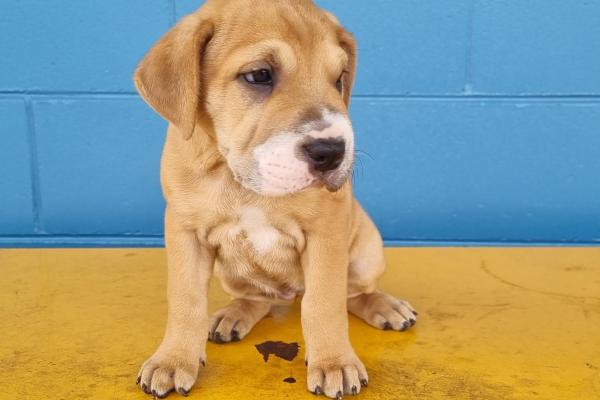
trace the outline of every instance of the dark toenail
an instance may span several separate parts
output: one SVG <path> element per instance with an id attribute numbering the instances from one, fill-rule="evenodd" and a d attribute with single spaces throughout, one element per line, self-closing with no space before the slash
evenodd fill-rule
<path id="1" fill-rule="evenodd" d="M 411 319 L 409 320 L 411 324 L 411 326 L 412 326 L 416 324 L 416 320 L 415 319 Z"/>
<path id="2" fill-rule="evenodd" d="M 225 342 L 221 337 L 221 336 L 220 332 L 215 332 L 214 334 L 213 341 L 214 343 L 221 344 L 225 343 Z"/>
<path id="3" fill-rule="evenodd" d="M 141 387 L 142 390 L 147 394 L 151 394 L 151 392 L 148 386 L 144 383 L 143 383 Z"/>
<path id="4" fill-rule="evenodd" d="M 320 386 L 316 386 L 313 392 L 314 395 L 318 395 L 322 394 L 322 390 L 321 390 Z"/>
<path id="5" fill-rule="evenodd" d="M 356 386 L 352 386 L 351 390 L 351 394 L 354 396 L 356 396 L 358 393 L 357 387 Z"/>
<path id="6" fill-rule="evenodd" d="M 368 381 L 365 379 L 363 379 L 360 381 L 362 386 L 367 387 L 368 385 Z"/>
<path id="7" fill-rule="evenodd" d="M 187 390 L 183 388 L 180 388 L 176 391 L 178 391 L 178 393 L 186 397 L 189 395 L 190 391 L 191 390 Z"/>
<path id="8" fill-rule="evenodd" d="M 343 397 L 343 393 L 340 391 L 338 391 L 336 395 L 336 400 L 341 400 Z"/>
<path id="9" fill-rule="evenodd" d="M 392 328 L 392 326 L 390 322 L 386 321 L 383 326 L 383 330 L 391 330 Z"/>
<path id="10" fill-rule="evenodd" d="M 231 333 L 231 340 L 232 342 L 236 342 L 240 341 L 239 332 L 236 330 L 232 330 Z"/>
<path id="11" fill-rule="evenodd" d="M 305 366 L 308 366 L 308 360 L 305 360 Z"/>
<path id="12" fill-rule="evenodd" d="M 405 331 L 410 325 L 411 324 L 407 321 L 405 321 L 402 325 L 400 331 Z"/>
<path id="13" fill-rule="evenodd" d="M 136 385 L 140 385 L 139 384 L 141 380 L 141 376 L 138 376 L 136 380 Z"/>
<path id="14" fill-rule="evenodd" d="M 416 316 L 420 314 L 415 310 L 412 310 L 412 313 Z"/>
<path id="15" fill-rule="evenodd" d="M 205 360 L 202 360 L 201 358 L 200 362 L 203 367 L 207 366 L 206 365 L 206 364 Z"/>

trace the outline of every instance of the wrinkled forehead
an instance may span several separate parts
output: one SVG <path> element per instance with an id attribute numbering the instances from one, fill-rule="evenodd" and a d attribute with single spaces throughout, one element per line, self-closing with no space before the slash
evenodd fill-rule
<path id="1" fill-rule="evenodd" d="M 236 68 L 247 63 L 264 61 L 275 67 L 290 69 L 317 64 L 307 62 L 317 58 L 334 70 L 342 69 L 348 61 L 346 52 L 340 47 L 337 33 L 339 28 L 318 9 L 298 9 L 286 2 L 274 1 L 272 7 L 255 7 L 248 9 L 233 8 L 224 13 L 221 17 L 214 36 L 209 47 L 209 55 L 216 62 Z"/>
<path id="2" fill-rule="evenodd" d="M 245 43 L 226 52 L 223 58 L 222 71 L 234 74 L 243 70 L 257 69 L 269 65 L 279 70 L 285 74 L 292 74 L 307 70 L 326 68 L 332 74 L 339 74 L 345 67 L 348 61 L 348 56 L 333 40 L 314 43 L 312 47 L 295 46 L 287 40 L 269 35 L 268 37 L 253 43 Z M 317 63 L 312 62 L 317 56 L 321 62 Z"/>

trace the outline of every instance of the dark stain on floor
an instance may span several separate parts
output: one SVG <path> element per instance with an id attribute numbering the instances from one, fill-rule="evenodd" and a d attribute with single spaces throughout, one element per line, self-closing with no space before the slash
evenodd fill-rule
<path id="1" fill-rule="evenodd" d="M 263 357 L 264 361 L 267 362 L 271 354 L 288 361 L 292 361 L 298 354 L 299 346 L 297 342 L 290 343 L 286 343 L 281 341 L 267 341 L 260 344 L 254 345 L 258 351 Z"/>
<path id="2" fill-rule="evenodd" d="M 283 380 L 283 382 L 290 383 L 296 383 L 296 379 L 293 377 L 288 377 Z"/>

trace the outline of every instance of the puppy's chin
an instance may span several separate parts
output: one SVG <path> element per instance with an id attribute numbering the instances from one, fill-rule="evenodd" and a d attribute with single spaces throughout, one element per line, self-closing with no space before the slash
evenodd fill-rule
<path id="1" fill-rule="evenodd" d="M 271 174 L 266 171 L 251 170 L 249 173 L 241 173 L 231 169 L 234 179 L 242 186 L 246 189 L 251 191 L 261 196 L 270 197 L 281 197 L 294 194 L 302 191 L 318 183 L 317 178 L 310 174 L 292 174 L 289 176 L 275 174 Z"/>
<path id="2" fill-rule="evenodd" d="M 330 176 L 326 177 L 321 180 L 326 189 L 330 192 L 336 192 L 340 190 L 344 186 L 347 181 L 349 177 L 350 173 L 336 172 Z"/>
<path id="3" fill-rule="evenodd" d="M 255 191 L 261 195 L 273 197 L 278 197 L 295 194 L 311 188 L 325 188 L 330 192 L 334 193 L 340 190 L 345 185 L 348 180 L 349 174 L 338 171 L 323 175 L 314 175 L 308 180 L 292 181 L 283 187 L 281 186 L 281 182 L 277 182 L 277 185 L 274 185 L 270 182 L 263 182 L 259 191 Z"/>
<path id="4" fill-rule="evenodd" d="M 301 179 L 278 180 L 271 177 L 263 177 L 256 174 L 250 174 L 249 178 L 232 171 L 235 180 L 245 188 L 261 196 L 270 197 L 282 197 L 299 193 L 310 188 L 320 187 L 325 188 L 330 192 L 336 192 L 340 190 L 348 180 L 349 174 L 341 173 L 334 173 L 327 176 L 312 176 Z"/>
<path id="5" fill-rule="evenodd" d="M 330 192 L 334 193 L 338 191 L 339 191 L 346 181 L 344 181 L 340 184 L 331 184 L 327 183 L 325 184 L 325 188 Z"/>

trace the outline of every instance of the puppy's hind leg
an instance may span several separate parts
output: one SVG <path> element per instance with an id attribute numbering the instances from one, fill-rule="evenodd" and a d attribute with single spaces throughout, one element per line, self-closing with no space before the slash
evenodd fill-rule
<path id="1" fill-rule="evenodd" d="M 258 322 L 270 312 L 271 304 L 267 301 L 262 301 L 239 298 L 231 301 L 228 305 L 214 313 L 209 324 L 209 340 L 215 343 L 221 344 L 238 341 L 245 337 L 255 325 Z"/>
<path id="2" fill-rule="evenodd" d="M 385 269 L 385 261 L 383 251 L 383 244 L 379 233 L 373 223 L 364 211 L 358 205 L 358 229 L 352 245 L 348 281 L 348 311 L 376 328 L 387 330 L 405 331 L 416 323 L 417 313 L 408 302 L 377 290 L 377 281 Z"/>

